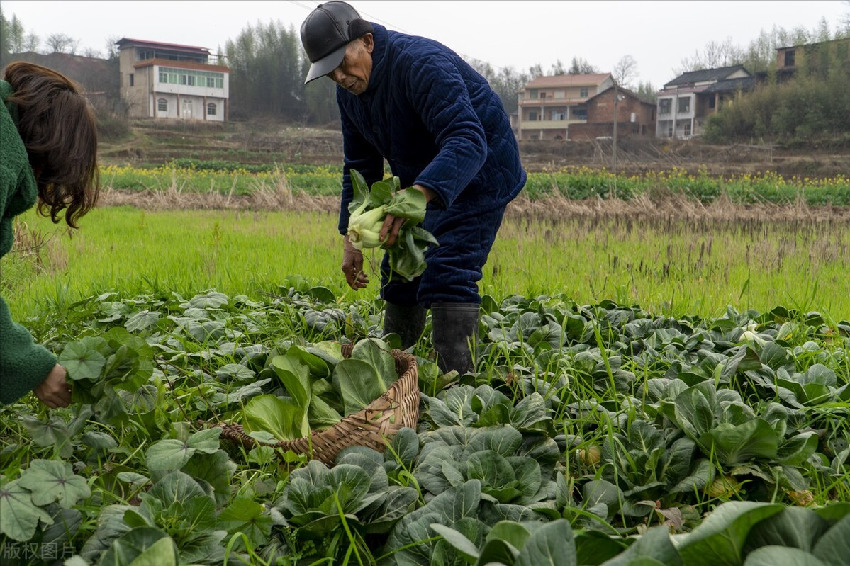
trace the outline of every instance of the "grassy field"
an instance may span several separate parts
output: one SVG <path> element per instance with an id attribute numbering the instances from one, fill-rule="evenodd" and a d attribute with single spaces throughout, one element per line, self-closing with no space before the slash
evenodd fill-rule
<path id="1" fill-rule="evenodd" d="M 780 304 L 801 311 L 819 311 L 836 320 L 850 320 L 850 231 L 846 220 L 682 219 L 661 216 L 653 219 L 616 214 L 603 216 L 571 215 L 539 217 L 528 213 L 507 217 L 484 271 L 481 291 L 498 299 L 514 294 L 529 296 L 564 293 L 583 305 L 609 299 L 623 305 L 638 305 L 659 315 L 720 316 L 728 305 L 765 312 Z M 87 296 L 118 290 L 128 295 L 162 289 L 189 295 L 212 287 L 226 293 L 255 294 L 275 289 L 290 276 L 300 276 L 353 300 L 355 293 L 345 286 L 340 270 L 341 239 L 336 230 L 337 214 L 329 212 L 161 211 L 149 211 L 128 207 L 99 208 L 83 219 L 82 229 L 69 238 L 65 231 L 30 212 L 19 222 L 17 250 L 3 260 L 2 292 L 17 319 L 37 316 L 55 303 L 66 304 Z M 370 286 L 357 297 L 378 296 L 377 255 L 372 256 L 373 274 Z"/>

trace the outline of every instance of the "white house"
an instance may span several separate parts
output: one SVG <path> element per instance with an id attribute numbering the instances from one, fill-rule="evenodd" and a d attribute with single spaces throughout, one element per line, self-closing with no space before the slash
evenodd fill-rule
<path id="1" fill-rule="evenodd" d="M 119 50 L 119 67 L 122 97 L 128 105 L 128 116 L 134 118 L 174 119 L 222 122 L 228 120 L 229 70 L 226 66 L 210 63 L 210 52 L 208 48 L 124 38 L 116 43 Z"/>

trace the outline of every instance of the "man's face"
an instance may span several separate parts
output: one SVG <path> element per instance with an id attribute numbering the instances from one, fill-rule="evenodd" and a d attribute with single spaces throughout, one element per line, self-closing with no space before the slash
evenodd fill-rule
<path id="1" fill-rule="evenodd" d="M 372 62 L 371 53 L 374 47 L 373 34 L 366 35 L 349 43 L 342 61 L 339 66 L 329 73 L 325 75 L 343 88 L 356 95 L 360 95 L 367 89 L 372 68 Z"/>

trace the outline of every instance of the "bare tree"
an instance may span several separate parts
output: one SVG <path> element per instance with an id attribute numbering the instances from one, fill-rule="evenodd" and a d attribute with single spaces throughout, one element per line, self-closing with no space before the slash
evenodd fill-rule
<path id="1" fill-rule="evenodd" d="M 553 64 L 548 75 L 553 76 L 564 75 L 568 73 L 562 61 L 558 59 L 555 64 Z"/>
<path id="2" fill-rule="evenodd" d="M 845 5 L 845 12 L 842 16 L 840 21 L 844 28 L 845 33 L 850 34 L 850 0 L 846 0 L 842 3 Z"/>
<path id="3" fill-rule="evenodd" d="M 637 76 L 638 65 L 635 59 L 630 55 L 625 55 L 616 64 L 612 72 L 613 79 L 617 85 L 629 88 L 631 88 L 631 84 Z"/>
<path id="4" fill-rule="evenodd" d="M 119 53 L 118 51 L 117 42 L 122 38 L 119 36 L 109 36 L 106 40 L 105 46 L 106 52 L 106 58 L 109 59 L 117 58 Z"/>
<path id="5" fill-rule="evenodd" d="M 571 61 L 570 67 L 568 71 L 569 74 L 591 74 L 599 72 L 597 68 L 584 59 L 579 57 L 573 57 Z"/>
<path id="6" fill-rule="evenodd" d="M 30 52 L 36 52 L 38 49 L 41 41 L 39 36 L 33 33 L 28 33 L 24 41 L 24 50 Z"/>
<path id="7" fill-rule="evenodd" d="M 713 40 L 706 44 L 702 51 L 697 50 L 692 58 L 684 58 L 681 62 L 681 69 L 675 72 L 677 75 L 685 72 L 722 67 L 730 66 L 743 63 L 745 59 L 745 51 L 733 43 L 730 37 L 722 42 L 718 42 Z"/>
<path id="8" fill-rule="evenodd" d="M 67 53 L 72 55 L 76 52 L 79 42 L 79 41 L 72 38 L 66 34 L 62 33 L 55 34 L 52 34 L 47 37 L 46 43 L 50 52 L 54 52 Z"/>

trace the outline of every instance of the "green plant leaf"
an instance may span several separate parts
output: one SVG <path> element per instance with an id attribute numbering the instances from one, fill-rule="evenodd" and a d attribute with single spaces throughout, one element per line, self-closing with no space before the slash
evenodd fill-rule
<path id="1" fill-rule="evenodd" d="M 650 528 L 621 554 L 603 563 L 603 566 L 629 566 L 637 564 L 639 560 L 651 560 L 655 563 L 667 566 L 683 566 L 682 559 L 670 539 L 668 527 L 661 526 Z"/>
<path id="2" fill-rule="evenodd" d="M 65 461 L 36 459 L 31 462 L 29 468 L 23 472 L 19 480 L 19 485 L 31 491 L 33 504 L 41 506 L 54 502 L 65 508 L 69 508 L 76 504 L 80 499 L 85 499 L 91 496 L 91 491 L 85 479 L 74 474 L 71 464 Z"/>
<path id="3" fill-rule="evenodd" d="M 282 356 L 275 356 L 271 361 L 271 366 L 285 387 L 287 392 L 292 398 L 305 412 L 308 408 L 312 394 L 309 365 L 308 367 L 293 351 L 294 346 L 287 351 L 287 354 Z"/>
<path id="4" fill-rule="evenodd" d="M 29 541 L 34 535 L 40 521 L 46 525 L 52 524 L 53 520 L 47 513 L 32 502 L 31 492 L 20 485 L 18 480 L 0 484 L 0 531 L 11 539 L 21 542 Z"/>
<path id="5" fill-rule="evenodd" d="M 822 561 L 829 566 L 838 566 L 842 564 L 846 564 L 847 558 L 850 554 L 850 515 L 846 515 L 834 525 L 819 539 L 815 545 L 812 553 Z"/>
<path id="6" fill-rule="evenodd" d="M 309 425 L 307 419 L 307 414 L 302 406 L 291 400 L 281 399 L 273 395 L 263 395 L 253 398 L 247 403 L 243 411 L 243 417 L 246 428 L 252 431 L 268 431 L 278 439 L 284 441 L 291 441 L 309 435 Z"/>
<path id="7" fill-rule="evenodd" d="M 756 550 L 747 556 L 743 566 L 829 566 L 829 564 L 823 562 L 808 552 L 795 548 L 790 548 L 782 546 L 766 546 Z"/>
<path id="8" fill-rule="evenodd" d="M 195 448 L 189 446 L 188 443 L 178 439 L 164 439 L 153 444 L 145 453 L 145 459 L 148 469 L 154 471 L 169 471 L 178 470 L 184 466 L 189 460 L 196 450 Z"/>
<path id="9" fill-rule="evenodd" d="M 557 566 L 576 566 L 577 562 L 575 543 L 569 522 L 563 519 L 541 525 L 534 530 L 521 550 L 515 562 L 515 566 L 538 566 L 542 565 Z"/>
<path id="10" fill-rule="evenodd" d="M 68 342 L 58 357 L 58 361 L 67 371 L 68 379 L 75 381 L 82 380 L 98 380 L 106 363 L 106 357 L 102 351 L 108 346 L 105 338 L 89 336 L 75 342 Z"/>
<path id="11" fill-rule="evenodd" d="M 464 535 L 450 527 L 437 523 L 431 523 L 429 526 L 463 557 L 469 560 L 474 560 L 478 559 L 479 555 L 477 547 L 467 538 Z"/>
<path id="12" fill-rule="evenodd" d="M 754 502 L 728 502 L 719 506 L 693 531 L 683 536 L 678 546 L 679 553 L 684 563 L 690 566 L 740 566 L 743 561 L 742 553 L 746 539 L 753 526 L 765 519 L 782 511 L 783 505 Z"/>
<path id="13" fill-rule="evenodd" d="M 779 439 L 773 427 L 763 419 L 757 418 L 738 425 L 722 423 L 698 439 L 709 452 L 713 448 L 722 464 L 729 466 L 756 458 L 771 459 L 776 457 L 779 443 Z"/>
<path id="14" fill-rule="evenodd" d="M 113 541 L 110 547 L 102 556 L 99 563 L 120 566 L 137 566 L 158 564 L 150 561 L 155 558 L 160 559 L 162 565 L 177 565 L 177 549 L 174 541 L 161 530 L 153 527 L 138 527 L 120 536 Z M 157 545 L 158 541 L 164 541 L 164 543 Z"/>
<path id="15" fill-rule="evenodd" d="M 386 378 L 380 375 L 375 367 L 368 362 L 358 359 L 344 359 L 338 363 L 333 372 L 333 384 L 340 392 L 343 401 L 345 416 L 358 412 L 364 408 L 387 391 Z"/>

